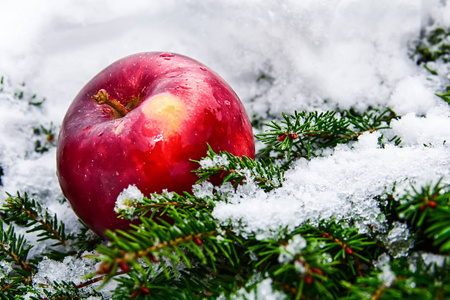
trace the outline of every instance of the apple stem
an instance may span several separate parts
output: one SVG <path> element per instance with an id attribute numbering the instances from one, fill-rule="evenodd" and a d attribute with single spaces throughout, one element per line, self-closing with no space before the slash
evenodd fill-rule
<path id="1" fill-rule="evenodd" d="M 119 117 L 123 117 L 131 111 L 118 101 L 111 97 L 108 92 L 104 89 L 100 89 L 97 94 L 91 97 L 92 100 L 99 104 L 106 104 L 110 106 L 119 116 Z"/>

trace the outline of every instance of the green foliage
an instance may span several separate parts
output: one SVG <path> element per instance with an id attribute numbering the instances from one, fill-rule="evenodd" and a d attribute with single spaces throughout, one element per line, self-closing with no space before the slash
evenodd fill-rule
<path id="1" fill-rule="evenodd" d="M 33 199 L 28 197 L 26 192 L 23 197 L 18 192 L 16 197 L 9 194 L 0 210 L 3 220 L 8 223 L 11 222 L 16 222 L 28 228 L 27 232 L 38 232 L 37 236 L 40 238 L 36 241 L 50 240 L 49 239 L 57 241 L 52 246 L 60 245 L 64 246 L 68 240 L 73 240 L 73 235 L 65 235 L 65 226 L 63 222 L 59 222 L 56 215 L 51 216 L 47 209 L 43 209 L 41 205 Z"/>
<path id="2" fill-rule="evenodd" d="M 450 104 L 450 86 L 448 80 L 447 74 L 439 74 L 437 70 L 433 69 L 428 65 L 432 63 L 439 64 L 448 64 L 450 59 L 450 38 L 449 40 L 450 33 L 449 29 L 439 27 L 425 33 L 425 37 L 416 43 L 411 55 L 418 65 L 423 65 L 426 70 L 433 76 L 440 77 L 442 81 L 447 82 L 447 86 L 441 92 L 434 94 L 449 104 Z"/>
<path id="3" fill-rule="evenodd" d="M 76 285 L 72 282 L 60 281 L 62 282 L 53 282 L 39 285 L 39 288 L 29 288 L 28 291 L 30 299 L 34 300 L 51 299 L 63 300 L 78 299 L 85 299 L 89 297 L 101 296 L 101 294 L 95 291 L 86 291 L 80 288 L 82 287 Z"/>
<path id="4" fill-rule="evenodd" d="M 401 258 L 391 262 L 389 266 L 385 267 L 383 270 L 378 268 L 371 270 L 369 276 L 358 278 L 355 284 L 342 283 L 350 289 L 350 294 L 341 299 L 418 299 L 447 299 L 450 294 L 450 280 L 448 263 L 450 262 L 447 258 L 443 266 L 439 266 L 433 263 L 428 265 L 422 258 L 418 257 L 417 260 L 412 262 L 406 258 Z M 390 274 L 393 277 L 389 278 Z"/>
<path id="5" fill-rule="evenodd" d="M 363 270 L 371 265 L 374 254 L 377 250 L 374 241 L 370 241 L 368 237 L 358 233 L 356 228 L 348 227 L 344 228 L 334 222 L 322 223 L 317 227 L 306 224 L 298 228 L 284 239 L 276 240 L 264 240 L 255 244 L 249 248 L 258 258 L 255 263 L 255 267 L 262 268 L 262 272 L 268 274 L 281 289 L 293 299 L 313 297 L 320 295 L 325 298 L 333 299 L 342 296 L 345 289 L 341 284 L 341 280 L 355 280 L 358 276 L 362 276 Z"/>
<path id="6" fill-rule="evenodd" d="M 258 161 L 245 156 L 241 158 L 227 152 L 216 153 L 209 147 L 207 155 L 202 161 L 196 161 L 200 166 L 195 172 L 200 178 L 199 183 L 211 178 L 218 176 L 220 181 L 232 183 L 234 187 L 240 184 L 244 183 L 248 180 L 253 180 L 259 186 L 267 192 L 275 188 L 281 187 L 284 180 L 284 171 L 279 166 L 275 166 L 271 161 Z"/>
<path id="7" fill-rule="evenodd" d="M 357 140 L 359 136 L 366 132 L 372 132 L 384 129 L 388 129 L 390 121 L 396 117 L 395 113 L 388 109 L 381 112 L 378 110 L 374 109 L 361 115 L 348 110 L 340 114 L 336 111 L 318 112 L 297 111 L 292 115 L 283 114 L 283 119 L 279 122 L 273 121 L 265 126 L 269 128 L 263 133 L 256 135 L 256 138 L 266 144 L 265 148 L 261 149 L 258 155 L 264 161 L 272 161 L 268 158 L 286 159 L 283 163 L 283 169 L 287 169 L 295 159 L 302 157 L 310 159 L 321 155 L 324 149 L 334 147 L 339 144 L 346 143 Z M 396 136 L 393 140 L 397 146 L 401 141 Z"/>
<path id="8" fill-rule="evenodd" d="M 431 249 L 443 254 L 450 254 L 450 186 L 441 187 L 439 182 L 434 186 L 427 186 L 418 191 L 414 189 L 414 193 L 409 193 L 398 201 L 402 204 L 397 208 L 399 216 L 405 220 L 411 229 L 414 229 L 416 235 L 423 238 L 424 242 L 431 240 L 432 245 Z"/>
<path id="9" fill-rule="evenodd" d="M 33 277 L 38 270 L 38 264 L 45 257 L 55 260 L 60 260 L 70 255 L 77 255 L 77 251 L 73 250 L 72 246 L 76 246 L 80 249 L 87 249 L 82 247 L 89 242 L 85 235 L 76 237 L 65 232 L 65 224 L 57 219 L 56 215 L 52 215 L 37 202 L 26 194 L 22 196 L 18 192 L 16 196 L 9 195 L 0 209 L 0 273 L 1 299 L 22 299 L 26 293 L 35 294 L 30 299 L 43 299 L 43 294 L 51 299 L 81 299 L 80 294 L 93 295 L 93 293 L 86 293 L 72 283 L 57 282 L 41 285 L 39 290 L 33 287 Z M 26 228 L 26 233 L 33 233 L 38 237 L 37 241 L 54 241 L 46 251 L 37 256 L 30 256 L 30 250 L 34 247 L 25 239 L 25 235 L 16 233 L 16 228 Z"/>
<path id="10" fill-rule="evenodd" d="M 34 128 L 33 133 L 36 137 L 35 142 L 35 149 L 34 147 L 35 152 L 39 153 L 43 153 L 49 151 L 50 149 L 51 148 L 56 146 L 56 137 L 55 139 L 57 129 L 53 124 L 52 122 L 47 128 L 42 125 L 41 124 L 39 128 Z"/>
<path id="11" fill-rule="evenodd" d="M 25 239 L 23 235 L 16 235 L 14 226 L 11 225 L 4 229 L 4 223 L 0 221 L 0 260 L 2 263 L 1 268 L 3 275 L 0 279 L 1 281 L 1 292 L 3 299 L 13 299 L 14 294 L 20 294 L 24 289 L 24 284 L 31 282 L 31 276 L 37 269 L 37 261 L 28 259 L 29 252 L 32 247 Z M 11 270 L 5 270 L 5 265 L 11 267 Z"/>
<path id="12" fill-rule="evenodd" d="M 38 98 L 36 94 L 31 94 L 27 91 L 25 83 L 23 82 L 20 86 L 13 91 L 12 95 L 15 100 L 23 101 L 27 101 L 30 106 L 35 106 L 39 107 L 40 106 L 44 103 L 46 99 L 45 98 L 39 99 Z M 0 92 L 3 92 L 8 87 L 7 80 L 4 76 L 0 76 Z"/>
<path id="13" fill-rule="evenodd" d="M 174 209 L 185 210 L 192 213 L 199 212 L 203 213 L 208 212 L 214 207 L 214 202 L 218 198 L 211 198 L 207 197 L 203 198 L 197 197 L 189 193 L 185 192 L 183 196 L 176 193 L 165 193 L 159 194 L 155 193 L 150 196 L 150 198 L 144 197 L 141 199 L 130 199 L 127 204 L 127 208 L 118 208 L 118 213 L 124 218 L 131 220 L 141 215 L 145 215 L 152 212 L 156 213 L 157 212 L 161 215 L 165 214 L 170 210 Z"/>
<path id="14" fill-rule="evenodd" d="M 186 254 L 186 250 L 201 263 L 210 265 L 212 269 L 216 269 L 217 256 L 223 256 L 231 266 L 237 264 L 239 260 L 234 249 L 234 244 L 237 240 L 232 236 L 222 236 L 226 233 L 208 213 L 198 213 L 194 215 L 189 212 L 189 208 L 185 210 L 173 207 L 165 212 L 166 220 L 159 218 L 154 214 L 150 218 L 141 217 L 142 224 L 135 226 L 129 232 L 119 231 L 115 233 L 109 232 L 108 236 L 111 240 L 111 247 L 99 246 L 97 250 L 102 256 L 102 269 L 111 276 L 120 268 L 125 272 L 131 267 L 137 270 L 145 271 L 140 262 L 142 260 L 149 269 L 155 265 L 170 278 L 169 268 L 176 272 L 178 264 L 183 263 L 188 269 L 193 266 L 190 257 Z M 106 281 L 111 277 L 107 276 Z"/>
<path id="15" fill-rule="evenodd" d="M 390 245 L 383 242 L 388 231 L 372 232 L 361 234 L 358 228 L 347 221 L 328 220 L 316 225 L 306 223 L 289 233 L 273 239 L 258 240 L 253 236 L 242 237 L 231 228 L 218 223 L 210 213 L 218 201 L 227 201 L 216 194 L 216 201 L 202 201 L 187 193 L 182 195 L 154 197 L 148 204 L 155 209 L 150 217 L 141 216 L 142 225 L 129 232 L 110 233 L 111 243 L 108 247 L 100 246 L 98 250 L 102 264 L 99 271 L 107 274 L 106 278 L 111 279 L 115 273 L 131 272 L 130 277 L 120 277 L 117 298 L 127 295 L 140 295 L 147 298 L 188 299 L 193 295 L 197 298 L 206 298 L 211 295 L 220 295 L 217 290 L 232 292 L 242 288 L 255 289 L 258 284 L 248 285 L 254 273 L 259 273 L 272 280 L 274 288 L 293 299 L 314 298 L 320 295 L 324 298 L 335 299 L 341 298 L 356 299 L 368 291 L 372 291 L 371 296 L 395 297 L 409 293 L 416 295 L 428 295 L 425 299 L 433 299 L 435 295 L 448 295 L 448 290 L 444 287 L 449 277 L 441 275 L 442 285 L 430 289 L 430 282 L 423 284 L 419 282 L 424 274 L 410 271 L 408 257 L 418 257 L 421 249 L 405 249 L 408 255 L 400 258 L 402 265 L 388 253 Z M 448 210 L 449 187 L 441 187 L 439 185 L 424 187 L 421 192 L 416 191 L 398 200 L 390 198 L 390 204 L 386 211 L 390 223 L 412 219 L 402 212 L 408 208 L 429 203 L 429 196 L 438 193 L 443 212 Z M 376 265 L 382 254 L 390 258 L 387 264 L 396 280 L 387 288 L 381 274 L 386 271 Z M 450 238 L 438 231 L 439 243 L 432 245 L 434 251 L 439 253 L 441 244 L 449 243 Z M 233 274 L 233 271 L 222 269 L 228 265 L 235 270 L 231 280 L 222 277 L 219 284 L 216 279 L 225 274 Z M 434 272 L 444 275 L 448 265 L 435 266 Z M 417 234 L 416 245 L 424 242 L 430 236 Z M 172 286 L 174 279 L 180 288 L 166 292 L 168 283 Z M 450 228 L 444 218 L 436 228 Z M 159 218 L 161 213 L 173 221 L 169 223 Z M 163 208 L 156 204 L 159 199 L 167 207 Z M 424 264 L 413 262 L 419 265 L 418 270 L 425 268 Z M 429 219 L 434 220 L 431 216 L 435 210 L 430 208 Z M 420 228 L 425 232 L 429 232 L 428 227 Z M 383 202 L 380 197 L 380 206 L 386 206 Z M 412 291 L 407 287 L 416 285 Z M 210 275 L 205 278 L 205 271 Z M 411 225 L 412 229 L 420 230 Z"/>
<path id="16" fill-rule="evenodd" d="M 450 91 L 447 91 L 447 92 L 440 94 L 436 93 L 438 94 L 435 95 L 439 97 L 448 103 L 449 105 L 450 103 Z"/>
<path id="17" fill-rule="evenodd" d="M 448 38 L 450 34 L 448 30 L 443 28 L 436 28 L 427 33 L 426 37 L 422 39 L 415 45 L 414 54 L 416 57 L 416 61 L 418 65 L 424 63 L 426 67 L 426 63 L 436 61 L 440 59 L 447 63 L 449 62 L 450 56 L 450 42 Z M 433 73 L 432 71 L 429 72 Z"/>
<path id="18" fill-rule="evenodd" d="M 25 275 L 29 276 L 32 271 L 36 269 L 36 265 L 32 262 L 32 263 L 27 262 L 29 250 L 33 247 L 28 244 L 23 235 L 16 235 L 14 226 L 9 225 L 7 229 L 4 228 L 3 221 L 0 224 L 0 256 L 1 260 L 14 264 L 14 269 L 18 274 Z"/>
<path id="19" fill-rule="evenodd" d="M 138 272 L 134 270 L 130 271 L 127 276 L 123 276 L 116 279 L 119 283 L 119 287 L 114 290 L 113 299 L 121 300 L 122 299 L 159 299 L 163 300 L 170 299 L 198 299 L 206 296 L 211 288 L 211 282 L 208 282 L 208 276 L 209 270 L 201 265 L 190 268 L 190 270 L 177 270 L 177 275 L 169 268 L 170 277 L 162 273 L 155 274 L 149 269 L 144 272 Z"/>

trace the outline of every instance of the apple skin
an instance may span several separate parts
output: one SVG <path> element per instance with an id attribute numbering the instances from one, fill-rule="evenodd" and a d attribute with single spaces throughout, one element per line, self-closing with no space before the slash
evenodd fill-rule
<path id="1" fill-rule="evenodd" d="M 198 178 L 192 171 L 199 167 L 190 159 L 197 160 L 206 156 L 208 143 L 216 151 L 227 151 L 236 155 L 254 158 L 255 151 L 254 140 L 250 121 L 240 100 L 228 84 L 216 73 L 199 62 L 180 54 L 157 52 L 147 52 L 132 55 L 119 60 L 107 67 L 86 84 L 76 97 L 66 113 L 58 139 L 57 154 L 57 174 L 62 191 L 79 218 L 98 235 L 105 237 L 105 230 L 128 229 L 130 222 L 121 218 L 113 211 L 118 194 L 130 185 L 136 185 L 144 195 L 165 190 L 177 192 L 190 191 Z M 139 104 L 122 117 L 114 117 L 108 104 L 98 104 L 91 99 L 103 88 L 110 96 L 126 106 L 131 102 Z"/>

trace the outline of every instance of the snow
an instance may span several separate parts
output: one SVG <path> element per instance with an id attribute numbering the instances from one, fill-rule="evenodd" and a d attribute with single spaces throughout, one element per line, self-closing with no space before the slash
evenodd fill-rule
<path id="1" fill-rule="evenodd" d="M 387 245 L 389 253 L 393 258 L 403 257 L 408 255 L 408 250 L 414 245 L 414 241 L 411 237 L 411 235 L 406 225 L 402 223 L 398 222 L 394 222 L 393 227 L 389 232 L 387 236 L 387 240 L 385 244 Z"/>
<path id="2" fill-rule="evenodd" d="M 95 260 L 85 257 L 87 255 L 92 255 L 92 253 L 85 253 L 81 258 L 78 258 L 73 256 L 65 257 L 62 262 L 51 260 L 46 258 L 40 262 L 38 267 L 40 271 L 34 276 L 34 288 L 38 290 L 46 289 L 54 292 L 53 288 L 50 285 L 56 282 L 58 283 L 65 282 L 67 283 L 72 282 L 76 285 L 81 284 L 86 281 L 87 276 L 95 273 L 98 268 L 98 264 L 96 264 Z M 107 288 L 99 289 L 99 286 L 103 283 L 99 282 L 87 287 L 84 291 L 86 293 L 90 293 L 99 292 L 104 297 L 111 297 L 109 290 L 112 290 L 117 284 L 116 282 L 112 281 L 107 284 Z M 102 299 L 100 296 L 96 297 L 92 296 L 88 299 L 97 300 Z M 30 292 L 29 296 L 33 296 Z"/>
<path id="3" fill-rule="evenodd" d="M 397 114 L 404 115 L 408 113 L 425 114 L 432 108 L 436 106 L 439 102 L 438 98 L 434 95 L 435 91 L 427 87 L 424 80 L 421 76 L 408 76 L 398 82 L 390 98 L 390 106 Z"/>
<path id="4" fill-rule="evenodd" d="M 379 280 L 382 282 L 385 287 L 390 287 L 396 278 L 396 276 L 392 271 L 390 266 L 389 263 L 390 257 L 386 254 L 382 254 L 374 265 L 382 271 L 378 276 Z"/>
<path id="5" fill-rule="evenodd" d="M 205 169 L 214 167 L 220 165 L 225 167 L 229 165 L 229 162 L 227 156 L 224 154 L 220 155 L 217 155 L 212 158 L 206 158 L 201 160 L 199 166 L 200 168 Z"/>
<path id="6" fill-rule="evenodd" d="M 255 235 L 261 239 L 277 236 L 283 227 L 290 229 L 308 220 L 313 223 L 331 217 L 338 219 L 357 218 L 361 231 L 370 224 L 383 230 L 383 221 L 373 197 L 394 190 L 400 196 L 413 184 L 419 186 L 436 183 L 443 176 L 443 184 L 450 184 L 450 152 L 447 145 L 450 138 L 450 107 L 434 94 L 442 91 L 449 82 L 447 65 L 437 63 L 428 65 L 441 76 L 433 76 L 409 57 L 411 46 L 425 27 L 450 26 L 450 7 L 446 2 L 438 0 L 365 0 L 247 1 L 189 1 L 173 0 L 161 2 L 135 1 L 62 1 L 50 0 L 38 1 L 15 0 L 0 3 L 0 26 L 2 30 L 0 48 L 0 76 L 4 76 L 3 90 L 0 94 L 0 165 L 3 170 L 0 205 L 6 193 L 27 192 L 65 222 L 68 229 L 76 232 L 81 228 L 68 204 L 63 202 L 56 177 L 55 148 L 40 155 L 34 152 L 33 128 L 53 124 L 58 128 L 71 101 L 86 82 L 107 65 L 124 56 L 141 51 L 173 51 L 195 58 L 218 72 L 237 92 L 250 116 L 265 118 L 300 110 L 329 110 L 354 108 L 361 111 L 369 107 L 390 107 L 403 118 L 392 122 L 392 129 L 383 132 L 385 137 L 399 136 L 402 140 L 401 148 L 388 143 L 383 149 L 377 143 L 381 133 L 364 134 L 353 144 L 339 146 L 324 157 L 296 161 L 281 188 L 266 193 L 250 183 L 235 190 L 227 186 L 221 192 L 230 194 L 228 203 L 217 203 L 214 216 L 228 225 L 230 219 L 242 235 Z M 81 272 L 69 273 L 68 262 L 50 268 L 46 264 L 36 278 L 44 278 L 49 270 L 64 269 L 60 279 L 82 276 Z M 269 279 L 260 279 L 257 294 L 279 298 L 283 296 L 273 294 Z M 26 99 L 33 93 L 47 99 L 41 107 L 29 106 Z M 213 187 L 204 182 L 195 194 L 205 196 L 211 193 Z M 392 231 L 393 241 L 404 238 L 408 233 Z M 18 89 L 25 89 L 25 97 L 21 101 L 13 97 Z M 389 270 L 385 269 L 385 282 L 391 282 Z M 34 248 L 37 254 L 45 246 L 41 243 Z M 27 235 L 27 239 L 35 244 L 36 237 Z M 216 161 L 204 161 L 204 166 L 220 162 Z"/>
<path id="7" fill-rule="evenodd" d="M 134 185 L 130 185 L 120 193 L 117 198 L 115 207 L 114 209 L 116 213 L 128 215 L 132 216 L 134 211 L 135 206 L 132 204 L 140 202 L 143 200 L 144 196 L 140 190 Z"/>
<path id="8" fill-rule="evenodd" d="M 392 123 L 393 132 L 402 138 L 402 145 L 407 146 L 434 145 L 442 145 L 446 143 L 446 141 L 450 141 L 450 133 L 448 129 L 450 125 L 450 120 L 448 117 L 448 107 L 435 106 L 425 117 L 417 116 L 413 113 L 409 113 L 403 116 L 401 120 L 394 120 Z"/>
<path id="9" fill-rule="evenodd" d="M 361 135 L 359 142 L 353 146 L 349 145 L 338 146 L 332 155 L 313 159 L 309 161 L 303 159 L 296 162 L 294 168 L 286 173 L 286 181 L 282 187 L 266 193 L 251 184 L 238 187 L 237 192 L 228 196 L 228 203 L 218 203 L 213 213 L 214 217 L 224 222 L 231 220 L 235 224 L 242 234 L 250 234 L 257 232 L 260 239 L 275 237 L 286 228 L 292 229 L 308 220 L 314 224 L 321 220 L 333 217 L 338 220 L 354 217 L 366 225 L 379 226 L 379 209 L 373 197 L 393 191 L 395 183 L 398 194 L 410 189 L 410 183 L 420 186 L 436 182 L 440 178 L 447 175 L 450 167 L 450 152 L 447 146 L 441 144 L 434 147 L 426 147 L 419 145 L 400 148 L 389 144 L 383 149 L 378 146 L 379 133 Z M 443 184 L 449 184 L 449 179 L 444 177 Z"/>
<path id="10" fill-rule="evenodd" d="M 300 254 L 302 249 L 304 249 L 307 245 L 307 244 L 306 240 L 302 237 L 296 234 L 293 238 L 288 241 L 288 244 L 280 247 L 280 254 L 277 260 L 281 263 L 288 263 L 293 261 L 295 255 Z"/>
<path id="11" fill-rule="evenodd" d="M 263 299 L 272 300 L 280 300 L 287 299 L 287 296 L 280 292 L 272 290 L 273 282 L 271 278 L 262 279 L 255 275 L 254 277 L 249 280 L 250 282 L 249 287 L 252 283 L 256 285 L 256 289 L 248 291 L 244 288 L 239 289 L 235 294 L 231 294 L 229 298 L 221 297 L 220 296 L 219 300 L 229 299 L 236 300 L 240 299 L 253 300 Z"/>

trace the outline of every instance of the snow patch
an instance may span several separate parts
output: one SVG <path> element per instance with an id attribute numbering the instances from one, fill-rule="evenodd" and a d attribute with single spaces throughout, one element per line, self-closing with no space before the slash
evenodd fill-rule
<path id="1" fill-rule="evenodd" d="M 430 147 L 416 145 L 401 148 L 391 145 L 381 148 L 376 144 L 379 134 L 362 135 L 361 143 L 356 143 L 353 148 L 346 145 L 338 147 L 332 155 L 311 160 L 300 160 L 296 162 L 294 168 L 285 173 L 286 180 L 282 187 L 266 193 L 252 183 L 240 187 L 228 197 L 228 203 L 217 203 L 212 215 L 226 224 L 229 220 L 246 235 L 255 235 L 260 238 L 276 237 L 284 228 L 293 229 L 307 221 L 317 224 L 321 220 L 332 218 L 339 219 L 355 218 L 361 222 L 361 226 L 370 224 L 381 229 L 384 219 L 380 219 L 380 211 L 375 196 L 393 192 L 395 184 L 398 198 L 413 185 L 424 186 L 444 176 L 444 184 L 448 184 L 450 179 L 445 177 L 450 168 L 450 152 L 446 146 Z"/>
<path id="2" fill-rule="evenodd" d="M 137 203 L 142 202 L 144 196 L 142 192 L 134 185 L 130 185 L 126 188 L 118 195 L 114 209 L 115 213 L 122 214 L 125 216 L 133 216 Z M 134 218 L 138 218 L 135 215 Z"/>

